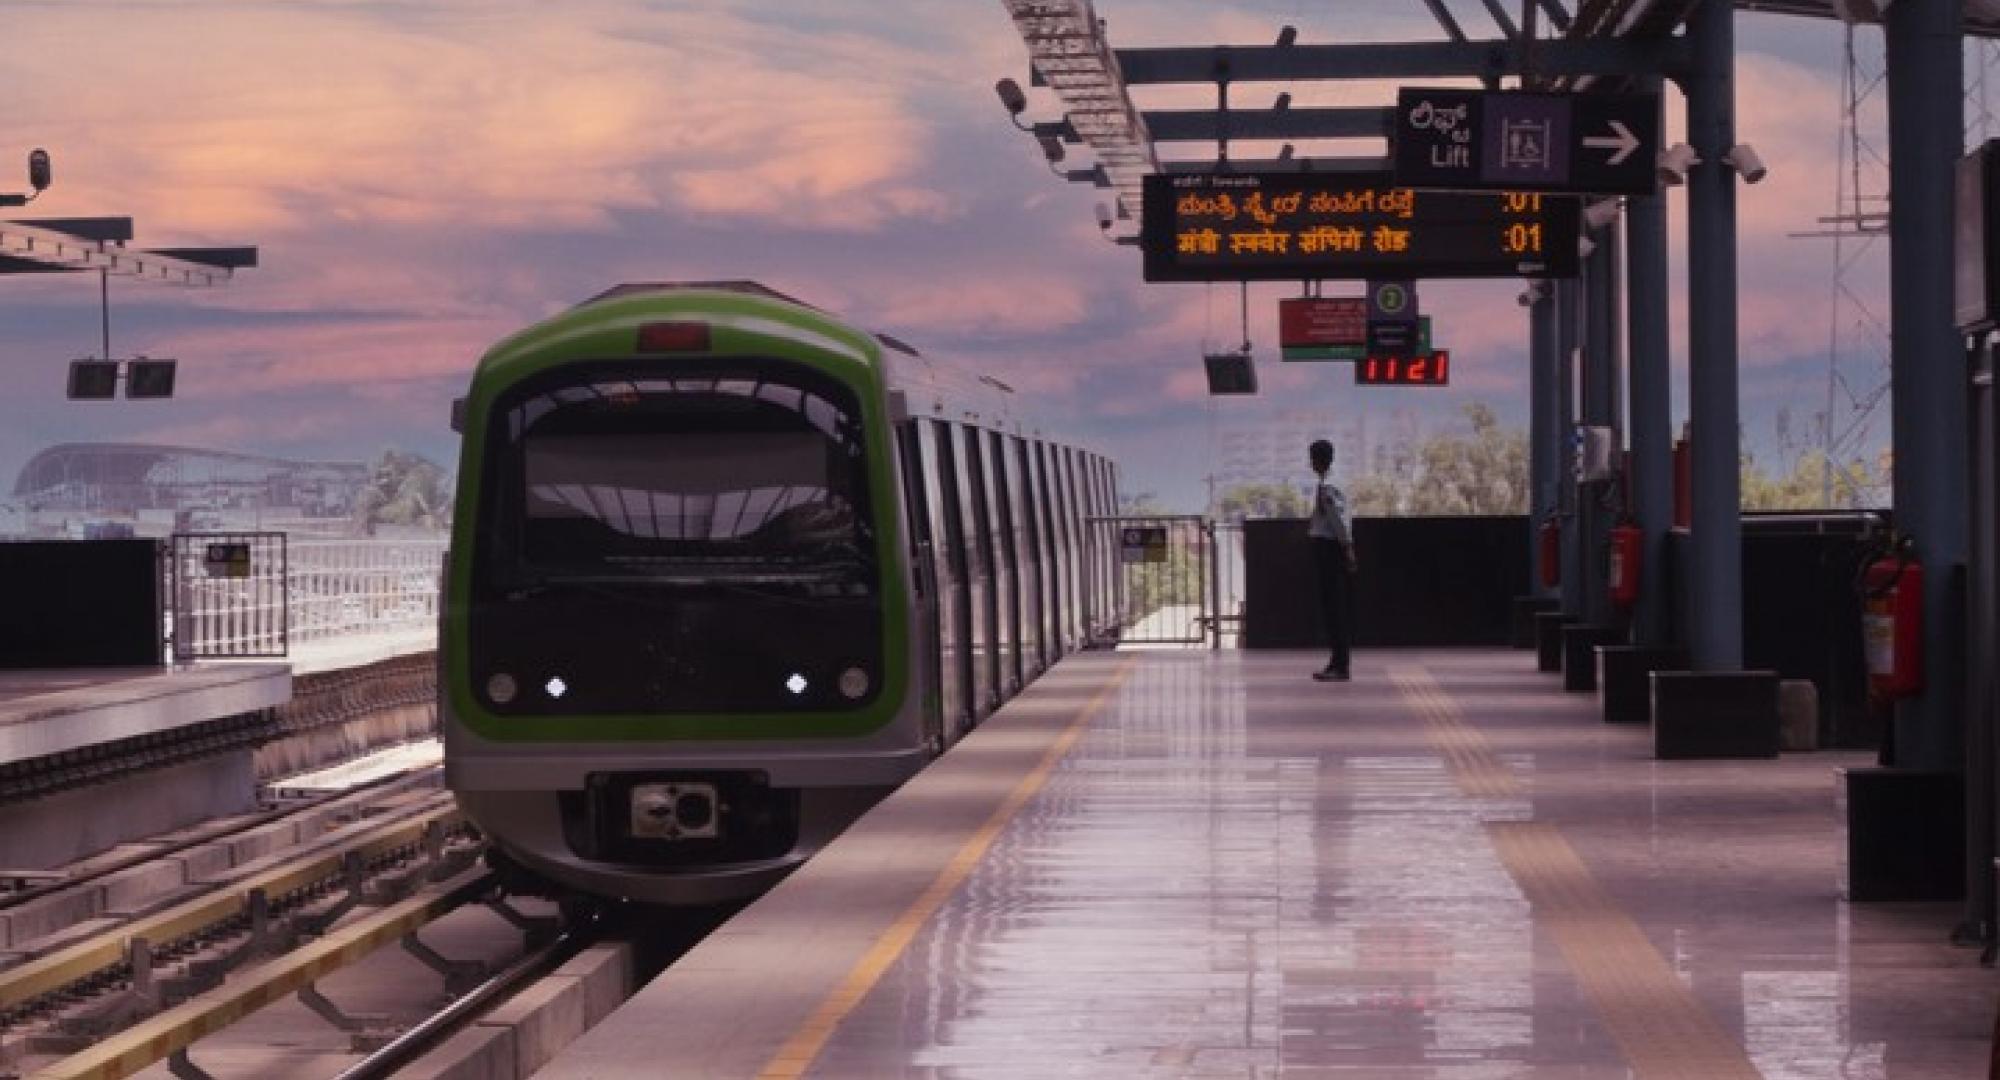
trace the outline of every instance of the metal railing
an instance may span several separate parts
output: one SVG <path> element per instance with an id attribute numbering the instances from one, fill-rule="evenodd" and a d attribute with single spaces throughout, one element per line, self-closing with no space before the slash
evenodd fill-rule
<path id="1" fill-rule="evenodd" d="M 1157 516 L 1092 517 L 1090 525 L 1115 560 L 1113 595 L 1120 644 L 1210 645 L 1215 623 L 1211 571 L 1212 539 L 1208 521 L 1200 516 Z"/>
<path id="2" fill-rule="evenodd" d="M 281 657 L 288 653 L 290 628 L 287 595 L 288 544 L 286 534 L 270 532 L 175 533 L 164 548 L 167 564 L 164 575 L 170 600 L 168 635 L 175 662 L 203 659 Z"/>
<path id="3" fill-rule="evenodd" d="M 435 626 L 445 538 L 381 540 L 290 537 L 277 533 L 175 533 L 167 547 L 171 653 L 177 662 L 205 659 L 283 657 L 298 645 L 345 637 L 427 630 Z"/>

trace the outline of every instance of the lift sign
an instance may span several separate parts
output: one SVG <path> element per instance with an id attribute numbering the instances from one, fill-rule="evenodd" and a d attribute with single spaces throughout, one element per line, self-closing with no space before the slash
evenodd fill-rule
<path id="1" fill-rule="evenodd" d="M 1144 178 L 1144 210 L 1141 237 L 1145 280 L 1152 282 L 1273 280 L 1564 277 L 1577 274 L 1580 210 L 1576 197 L 1513 192 L 1487 193 L 1420 191 L 1396 185 L 1388 172 L 1344 173 L 1153 174 Z"/>
<path id="2" fill-rule="evenodd" d="M 1129 526 L 1121 528 L 1121 564 L 1166 563 L 1168 550 L 1167 528 L 1163 526 Z"/>

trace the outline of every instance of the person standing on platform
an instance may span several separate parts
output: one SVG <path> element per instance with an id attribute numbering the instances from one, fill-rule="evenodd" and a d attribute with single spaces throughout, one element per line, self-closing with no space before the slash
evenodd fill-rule
<path id="1" fill-rule="evenodd" d="M 1331 651 L 1327 666 L 1313 675 L 1316 681 L 1347 681 L 1350 677 L 1350 631 L 1348 614 L 1352 575 L 1357 566 L 1344 493 L 1329 481 L 1328 474 L 1334 459 L 1334 447 L 1325 439 L 1313 441 L 1309 449 L 1311 466 L 1318 478 L 1307 530 L 1317 576 L 1323 621 Z"/>

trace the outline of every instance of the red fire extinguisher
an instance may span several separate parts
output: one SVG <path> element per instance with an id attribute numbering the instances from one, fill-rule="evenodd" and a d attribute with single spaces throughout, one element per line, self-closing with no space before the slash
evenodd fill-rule
<path id="1" fill-rule="evenodd" d="M 1560 522 L 1553 514 L 1544 520 L 1539 529 L 1539 546 L 1538 557 L 1540 582 L 1546 587 L 1556 587 L 1561 581 Z"/>
<path id="2" fill-rule="evenodd" d="M 1866 565 L 1861 578 L 1863 644 L 1871 691 L 1879 698 L 1910 697 L 1923 692 L 1922 619 L 1923 569 L 1913 556 L 1906 538 L 1890 552 Z"/>
<path id="3" fill-rule="evenodd" d="M 1636 604 L 1639 593 L 1645 532 L 1628 521 L 1613 528 L 1609 533 L 1610 548 L 1609 557 L 1608 590 L 1611 602 L 1620 609 L 1628 609 Z"/>

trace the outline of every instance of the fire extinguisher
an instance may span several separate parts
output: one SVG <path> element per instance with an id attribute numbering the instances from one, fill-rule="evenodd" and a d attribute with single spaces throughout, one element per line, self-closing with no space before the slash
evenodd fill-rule
<path id="1" fill-rule="evenodd" d="M 1540 525 L 1538 538 L 1539 542 L 1538 558 L 1540 582 L 1546 587 L 1556 587 L 1561 581 L 1561 571 L 1560 522 L 1552 514 Z"/>
<path id="2" fill-rule="evenodd" d="M 1866 563 L 1860 578 L 1864 653 L 1871 691 L 1878 698 L 1902 698 L 1923 692 L 1922 618 L 1923 568 L 1914 558 L 1909 539 L 1903 537 L 1878 557 Z"/>
<path id="3" fill-rule="evenodd" d="M 1645 532 L 1628 520 L 1610 530 L 1608 589 L 1611 602 L 1620 609 L 1629 609 L 1636 604 L 1639 593 Z"/>

